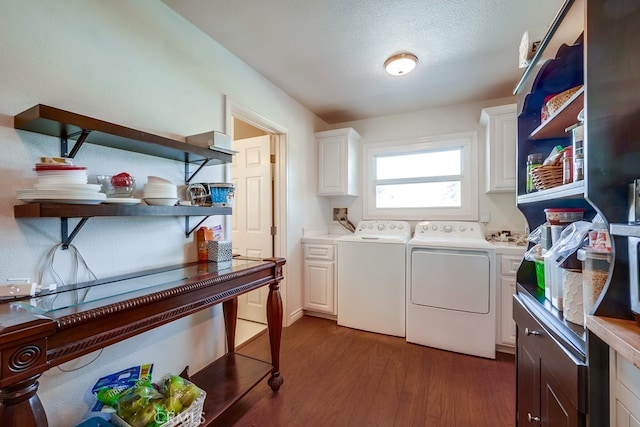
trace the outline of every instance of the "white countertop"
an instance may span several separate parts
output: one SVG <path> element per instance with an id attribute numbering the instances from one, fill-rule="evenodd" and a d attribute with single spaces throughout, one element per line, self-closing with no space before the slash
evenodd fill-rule
<path id="1" fill-rule="evenodd" d="M 321 234 L 319 235 L 303 236 L 301 240 L 303 244 L 336 244 L 339 239 L 345 235 L 343 234 Z"/>
<path id="2" fill-rule="evenodd" d="M 526 246 L 518 245 L 512 242 L 489 241 L 491 244 L 495 246 L 497 255 L 518 255 L 523 256 L 526 251 Z"/>

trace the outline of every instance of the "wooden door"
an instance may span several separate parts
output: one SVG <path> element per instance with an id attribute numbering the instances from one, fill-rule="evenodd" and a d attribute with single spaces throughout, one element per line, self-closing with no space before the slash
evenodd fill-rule
<path id="1" fill-rule="evenodd" d="M 261 136 L 232 141 L 232 149 L 238 152 L 234 156 L 231 168 L 231 178 L 236 187 L 232 219 L 232 231 L 233 253 L 258 258 L 265 258 L 273 256 L 273 238 L 271 231 L 273 222 L 272 195 L 271 151 L 270 135 Z M 238 318 L 266 324 L 266 303 L 268 292 L 268 286 L 240 296 L 238 302 Z"/>

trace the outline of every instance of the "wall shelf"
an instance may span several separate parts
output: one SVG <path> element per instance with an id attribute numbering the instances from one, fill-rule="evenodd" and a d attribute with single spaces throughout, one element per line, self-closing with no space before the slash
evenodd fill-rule
<path id="1" fill-rule="evenodd" d="M 207 148 L 152 134 L 49 106 L 39 104 L 14 116 L 14 128 L 59 137 L 61 156 L 73 158 L 84 143 L 88 143 L 184 162 L 185 184 L 189 182 L 204 166 L 230 163 L 235 151 L 213 146 Z M 65 250 L 90 217 L 99 216 L 185 216 L 185 232 L 186 238 L 211 215 L 231 215 L 231 208 L 214 208 L 195 206 L 157 206 L 135 205 L 88 205 L 53 203 L 31 203 L 14 206 L 14 214 L 16 218 L 28 218 L 57 217 L 61 218 L 61 240 Z M 82 218 L 72 232 L 68 233 L 68 218 Z M 190 227 L 190 216 L 200 216 L 205 217 L 194 227 Z M 71 150 L 68 149 L 68 141 L 75 138 L 76 142 Z M 197 164 L 196 170 L 191 174 L 189 164 Z M 202 140 L 203 134 L 198 134 L 193 139 Z"/>
<path id="2" fill-rule="evenodd" d="M 180 141 L 152 134 L 48 106 L 40 104 L 14 116 L 14 128 L 67 139 L 82 135 L 84 131 L 87 135 L 83 142 L 170 159 L 195 163 L 211 160 L 219 164 L 230 162 L 234 151 L 216 147 L 210 149 L 193 145 Z M 74 146 L 73 153 L 78 152 Z"/>
<path id="3" fill-rule="evenodd" d="M 572 125 L 578 123 L 577 117 L 579 113 L 583 108 L 584 104 L 584 87 L 581 87 L 577 92 L 572 95 L 550 118 L 535 129 L 530 135 L 529 140 L 537 140 L 546 139 L 567 137 L 566 129 Z"/>

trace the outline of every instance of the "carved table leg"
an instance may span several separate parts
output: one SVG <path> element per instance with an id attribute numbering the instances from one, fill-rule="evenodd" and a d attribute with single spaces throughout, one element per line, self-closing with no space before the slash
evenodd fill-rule
<path id="1" fill-rule="evenodd" d="M 279 289 L 279 282 L 274 282 L 270 286 L 267 304 L 267 318 L 272 364 L 273 368 L 268 384 L 274 392 L 278 391 L 284 381 L 280 374 L 279 366 L 280 350 L 282 330 L 282 322 L 283 310 L 282 301 Z"/>
<path id="2" fill-rule="evenodd" d="M 233 353 L 235 350 L 235 340 L 237 317 L 238 305 L 238 301 L 237 297 L 230 300 L 223 302 L 223 314 L 224 314 L 228 353 Z"/>
<path id="3" fill-rule="evenodd" d="M 41 376 L 39 374 L 5 388 L 0 389 L 0 424 L 4 427 L 48 427 L 48 423 L 44 409 L 40 400 L 37 394 L 38 384 L 37 379 Z"/>

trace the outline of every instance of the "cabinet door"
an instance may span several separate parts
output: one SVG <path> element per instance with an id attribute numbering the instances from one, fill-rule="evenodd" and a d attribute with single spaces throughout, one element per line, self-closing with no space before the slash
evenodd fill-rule
<path id="1" fill-rule="evenodd" d="M 331 262 L 312 260 L 305 260 L 304 267 L 304 308 L 308 310 L 330 314 L 336 314 L 335 297 L 335 263 Z"/>
<path id="2" fill-rule="evenodd" d="M 318 143 L 318 164 L 319 168 L 318 179 L 318 195 L 341 195 L 358 196 L 358 143 L 361 136 L 351 128 L 347 128 L 315 133 Z"/>
<path id="3" fill-rule="evenodd" d="M 536 421 L 540 416 L 540 405 L 539 401 L 540 393 L 540 360 L 539 356 L 533 347 L 527 344 L 522 332 L 518 328 L 519 340 L 517 355 L 517 426 L 539 426 L 540 424 Z"/>
<path id="4" fill-rule="evenodd" d="M 500 312 L 498 329 L 498 344 L 510 346 L 515 346 L 516 340 L 516 325 L 513 319 L 513 313 L 512 306 L 513 296 L 516 291 L 516 276 L 501 276 L 500 281 Z"/>
<path id="5" fill-rule="evenodd" d="M 610 351 L 610 385 L 612 404 L 610 411 L 612 427 L 640 427 L 640 369 L 627 359 L 612 349 Z"/>
<path id="6" fill-rule="evenodd" d="M 565 394 L 551 373 L 546 360 L 542 360 L 540 366 L 541 390 L 541 400 L 540 405 L 542 417 L 542 426 L 555 427 L 582 427 L 586 425 L 585 416 L 579 412 L 577 408 Z M 553 363 L 553 361 L 548 361 L 548 363 Z"/>
<path id="7" fill-rule="evenodd" d="M 484 109 L 480 120 L 486 127 L 485 141 L 486 151 L 486 192 L 515 192 L 516 186 L 516 151 L 517 127 L 516 104 Z"/>

